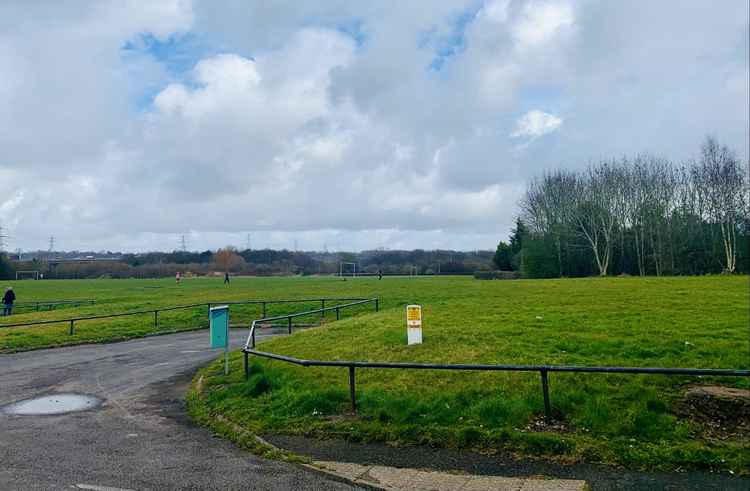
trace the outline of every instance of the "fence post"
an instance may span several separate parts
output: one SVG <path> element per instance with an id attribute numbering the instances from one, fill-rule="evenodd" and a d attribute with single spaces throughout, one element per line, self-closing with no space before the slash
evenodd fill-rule
<path id="1" fill-rule="evenodd" d="M 353 413 L 357 412 L 356 398 L 355 391 L 355 368 L 352 364 L 349 367 L 349 382 L 350 388 L 351 408 Z"/>
<path id="2" fill-rule="evenodd" d="M 292 316 L 288 317 L 288 334 L 292 334 Z"/>
<path id="3" fill-rule="evenodd" d="M 210 327 L 210 318 L 211 304 L 209 301 L 207 304 L 207 317 Z"/>
<path id="4" fill-rule="evenodd" d="M 74 320 L 70 319 L 69 335 L 73 335 L 74 333 Z"/>
<path id="5" fill-rule="evenodd" d="M 266 317 L 266 302 L 262 302 L 262 315 L 261 317 L 265 319 Z"/>
<path id="6" fill-rule="evenodd" d="M 338 307 L 335 309 L 336 313 L 336 320 L 339 320 L 340 318 L 340 310 Z"/>
<path id="7" fill-rule="evenodd" d="M 325 299 L 321 299 L 321 317 L 325 317 Z"/>
<path id="8" fill-rule="evenodd" d="M 154 313 L 154 327 L 158 327 L 158 310 L 155 310 Z"/>
<path id="9" fill-rule="evenodd" d="M 379 310 L 379 300 L 377 297 L 375 300 L 375 312 L 378 312 Z"/>
<path id="10" fill-rule="evenodd" d="M 247 352 L 244 352 L 244 366 L 245 380 L 249 379 L 250 373 L 250 371 L 248 357 L 249 356 Z"/>
<path id="11" fill-rule="evenodd" d="M 548 377 L 547 370 L 540 370 L 542 385 L 544 402 L 545 418 L 545 422 L 549 424 L 552 422 L 552 414 L 549 393 L 548 381 Z"/>

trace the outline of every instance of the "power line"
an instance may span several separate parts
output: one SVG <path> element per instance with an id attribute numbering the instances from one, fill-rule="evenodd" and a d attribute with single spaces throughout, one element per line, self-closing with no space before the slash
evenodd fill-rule
<path id="1" fill-rule="evenodd" d="M 3 229 L 0 225 L 0 252 L 4 252 L 5 251 L 6 243 L 6 239 L 10 237 L 3 233 Z"/>
<path id="2" fill-rule="evenodd" d="M 186 252 L 187 250 L 187 246 L 185 233 L 180 236 L 180 249 L 182 252 Z"/>

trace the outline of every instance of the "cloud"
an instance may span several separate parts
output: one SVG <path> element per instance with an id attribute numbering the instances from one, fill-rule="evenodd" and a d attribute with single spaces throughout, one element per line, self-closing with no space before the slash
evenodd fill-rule
<path id="1" fill-rule="evenodd" d="M 342 247 L 491 247 L 510 230 L 517 212 L 516 203 L 529 177 L 553 166 L 580 167 L 595 159 L 647 151 L 680 160 L 694 156 L 705 134 L 713 134 L 748 158 L 748 4 L 736 1 L 717 9 L 703 1 L 685 1 L 679 10 L 663 2 L 596 3 L 555 0 L 434 0 L 428 8 L 413 2 L 355 2 L 171 0 L 124 6 L 120 1 L 95 1 L 51 4 L 6 1 L 0 4 L 0 149 L 0 223 L 13 238 L 12 248 L 44 248 L 50 234 L 65 248 L 153 249 L 178 247 L 176 236 L 190 232 L 192 249 L 243 243 L 248 230 L 264 245 L 289 248 L 297 237 L 301 247 L 321 248 L 338 241 Z"/>
<path id="2" fill-rule="evenodd" d="M 563 125 L 563 119 L 557 116 L 538 110 L 533 110 L 528 112 L 517 120 L 515 130 L 509 136 L 512 138 L 529 138 L 534 139 L 557 130 Z"/>

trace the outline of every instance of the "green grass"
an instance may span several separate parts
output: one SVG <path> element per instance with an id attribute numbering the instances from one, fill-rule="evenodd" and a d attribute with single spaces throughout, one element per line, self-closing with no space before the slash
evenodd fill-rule
<path id="1" fill-rule="evenodd" d="M 349 296 L 381 298 L 379 314 L 368 305 L 346 313 L 342 321 L 262 343 L 265 350 L 309 359 L 406 361 L 448 363 L 491 363 L 734 368 L 749 368 L 748 277 L 717 276 L 696 278 L 627 278 L 512 281 L 478 281 L 467 277 L 358 279 L 343 281 L 333 278 L 236 278 L 228 289 L 217 279 L 191 279 L 178 286 L 171 280 L 26 281 L 14 284 L 20 301 L 97 298 L 97 305 L 13 316 L 12 321 L 70 317 L 211 301 Z M 236 433 L 225 428 L 244 428 L 243 435 L 280 433 L 386 442 L 395 445 L 432 445 L 551 458 L 566 462 L 580 461 L 614 463 L 633 468 L 711 468 L 748 472 L 750 449 L 747 440 L 710 438 L 699 425 L 676 414 L 685 385 L 712 382 L 747 388 L 748 380 L 634 375 L 549 374 L 553 409 L 562 426 L 554 431 L 532 430 L 544 411 L 538 374 L 361 369 L 357 371 L 358 415 L 350 415 L 346 369 L 303 368 L 266 360 L 254 359 L 252 380 L 244 382 L 240 354 L 233 354 L 231 375 L 224 377 L 217 363 L 202 371 L 205 381 L 203 396 L 190 398 L 191 411 L 205 423 L 214 415 L 224 415 L 224 436 Z M 19 350 L 73 342 L 102 341 L 206 324 L 204 308 L 163 314 L 156 329 L 151 315 L 79 323 L 75 336 L 67 336 L 67 325 L 0 329 L 0 350 Z M 424 306 L 424 345 L 407 347 L 404 305 L 417 302 Z M 259 307 L 231 308 L 233 322 L 246 323 L 259 315 Z M 312 305 L 270 307 L 268 314 L 281 314 Z"/>
<path id="2" fill-rule="evenodd" d="M 205 369 L 205 406 L 258 434 L 279 433 L 385 442 L 394 445 L 426 445 L 473 449 L 483 452 L 507 451 L 522 455 L 552 458 L 565 462 L 581 461 L 611 463 L 642 469 L 706 468 L 746 473 L 750 462 L 748 441 L 737 436 L 721 439 L 709 437 L 697 423 L 676 415 L 685 386 L 697 383 L 718 383 L 747 389 L 748 379 L 588 374 L 549 374 L 553 412 L 562 426 L 552 431 L 534 428 L 544 411 L 538 373 L 461 372 L 369 369 L 357 370 L 358 415 L 349 414 L 347 369 L 307 368 L 261 359 L 253 360 L 251 380 L 243 381 L 240 355 L 233 356 L 233 373 L 225 378 L 216 365 Z M 702 278 L 636 278 L 487 282 L 462 278 L 401 280 L 383 283 L 386 308 L 379 313 L 366 313 L 320 328 L 265 342 L 261 349 L 306 359 L 404 361 L 446 363 L 490 363 L 725 368 L 748 368 L 748 277 L 706 277 Z M 424 304 L 424 345 L 407 347 L 403 306 L 411 301 Z"/>

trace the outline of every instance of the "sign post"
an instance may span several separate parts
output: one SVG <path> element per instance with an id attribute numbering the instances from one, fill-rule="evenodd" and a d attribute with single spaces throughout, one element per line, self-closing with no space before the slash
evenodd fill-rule
<path id="1" fill-rule="evenodd" d="M 407 305 L 406 309 L 407 319 L 407 333 L 408 345 L 417 344 L 422 344 L 422 307 L 419 305 Z"/>
<path id="2" fill-rule="evenodd" d="M 225 305 L 210 308 L 210 348 L 223 348 L 225 353 L 225 375 L 229 374 L 229 338 L 228 332 L 229 326 L 229 307 Z"/>

